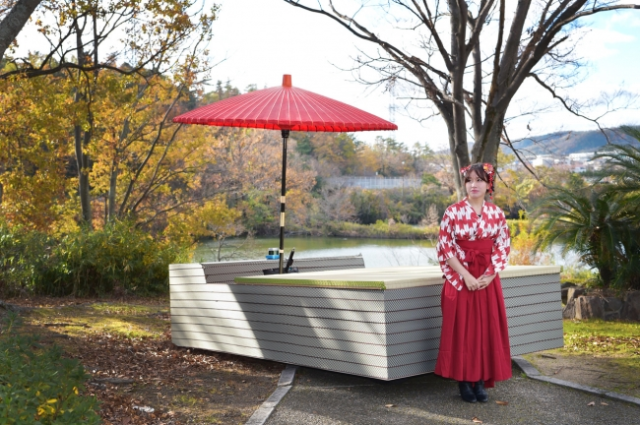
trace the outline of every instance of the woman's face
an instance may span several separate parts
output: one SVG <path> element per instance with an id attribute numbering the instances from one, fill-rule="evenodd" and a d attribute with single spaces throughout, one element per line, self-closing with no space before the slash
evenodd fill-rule
<path id="1" fill-rule="evenodd" d="M 465 185 L 468 196 L 472 199 L 484 198 L 485 194 L 487 193 L 488 187 L 488 183 L 483 180 L 472 170 L 468 175 L 465 180 Z"/>

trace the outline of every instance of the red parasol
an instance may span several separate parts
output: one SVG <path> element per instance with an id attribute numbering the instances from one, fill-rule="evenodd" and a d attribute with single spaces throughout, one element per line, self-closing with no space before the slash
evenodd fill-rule
<path id="1" fill-rule="evenodd" d="M 280 236 L 280 274 L 283 266 L 285 209 L 287 141 L 290 131 L 341 132 L 388 130 L 398 130 L 396 125 L 371 114 L 341 102 L 292 86 L 291 75 L 283 75 L 283 86 L 259 90 L 213 103 L 196 109 L 174 118 L 173 122 L 218 126 L 245 127 L 281 130 L 283 139 L 283 155 L 281 193 Z"/>

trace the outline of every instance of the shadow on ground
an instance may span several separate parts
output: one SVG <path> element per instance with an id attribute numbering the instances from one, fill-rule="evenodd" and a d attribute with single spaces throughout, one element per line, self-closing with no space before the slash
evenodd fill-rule
<path id="1" fill-rule="evenodd" d="M 271 418 L 267 421 L 267 425 L 324 424 L 471 424 L 475 423 L 494 424 L 608 424 L 630 424 L 639 423 L 640 407 L 529 379 L 514 365 L 514 376 L 511 380 L 499 383 L 490 391 L 490 402 L 472 404 L 462 402 L 459 397 L 456 382 L 443 379 L 432 374 L 388 383 L 313 369 L 301 368 L 292 389 L 279 405 Z"/>

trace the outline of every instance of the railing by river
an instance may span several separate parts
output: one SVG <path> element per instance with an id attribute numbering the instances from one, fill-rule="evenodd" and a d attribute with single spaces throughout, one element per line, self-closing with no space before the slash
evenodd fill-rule
<path id="1" fill-rule="evenodd" d="M 422 184 L 421 179 L 416 178 L 394 177 L 332 177 L 325 180 L 331 185 L 343 187 L 355 187 L 372 190 L 411 188 L 420 188 Z"/>

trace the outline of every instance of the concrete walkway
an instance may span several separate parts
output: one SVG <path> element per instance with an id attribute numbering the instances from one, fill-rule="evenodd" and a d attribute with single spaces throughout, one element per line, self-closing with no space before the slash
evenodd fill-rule
<path id="1" fill-rule="evenodd" d="M 273 425 L 401 424 L 523 424 L 574 425 L 601 424 L 640 425 L 640 405 L 617 400 L 550 383 L 528 378 L 522 370 L 514 365 L 513 378 L 509 381 L 497 383 L 496 387 L 489 390 L 490 399 L 489 403 L 465 403 L 460 399 L 456 382 L 443 379 L 432 374 L 397 381 L 385 382 L 308 368 L 299 368 L 292 387 L 277 405 L 266 424 Z M 499 405 L 496 401 L 508 403 Z"/>

